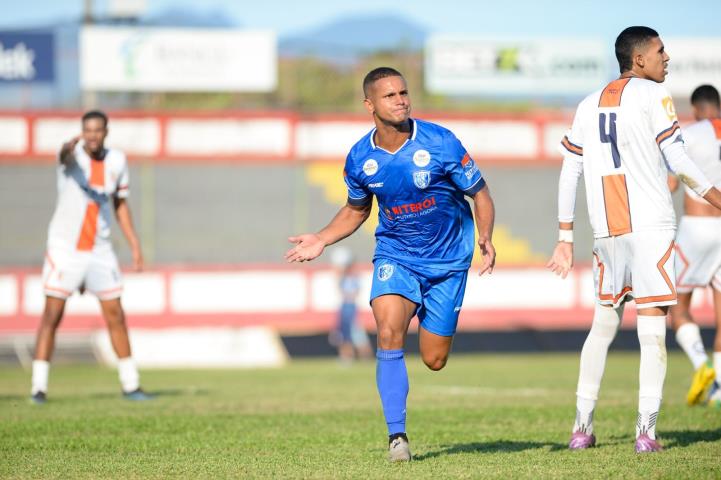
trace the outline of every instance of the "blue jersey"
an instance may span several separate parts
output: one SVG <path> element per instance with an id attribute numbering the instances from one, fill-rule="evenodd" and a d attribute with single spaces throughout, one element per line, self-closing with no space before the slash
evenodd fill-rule
<path id="1" fill-rule="evenodd" d="M 452 270 L 468 270 L 474 252 L 474 224 L 471 208 L 463 195 L 472 196 L 484 187 L 485 183 L 481 173 L 460 142 L 449 130 L 429 122 L 411 119 L 411 133 L 405 144 L 394 154 L 374 145 L 375 128 L 354 145 L 347 157 L 344 174 L 348 190 L 348 203 L 352 205 L 367 205 L 375 195 L 379 206 L 379 223 L 376 233 L 377 244 L 374 259 L 387 258 L 421 271 L 426 268 Z"/>

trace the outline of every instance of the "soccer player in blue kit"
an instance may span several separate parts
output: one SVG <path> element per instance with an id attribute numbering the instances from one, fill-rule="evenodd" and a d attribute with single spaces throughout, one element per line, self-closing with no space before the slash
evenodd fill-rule
<path id="1" fill-rule="evenodd" d="M 296 245 L 284 255 L 288 262 L 312 261 L 328 246 L 352 234 L 370 215 L 373 195 L 377 199 L 379 210 L 371 304 L 377 327 L 377 385 L 389 434 L 389 461 L 410 461 L 411 455 L 406 434 L 406 403 L 409 387 L 404 355 L 404 343 L 411 319 L 417 314 L 419 321 L 419 345 L 423 362 L 432 370 L 441 370 L 446 364 L 464 295 L 467 276 L 474 250 L 474 217 L 465 196 L 473 200 L 482 258 L 480 274 L 491 273 L 495 262 L 495 250 L 491 242 L 494 220 L 494 206 L 485 180 L 459 140 L 448 130 L 438 125 L 410 117 L 411 105 L 407 86 L 402 74 L 392 68 L 380 67 L 368 73 L 363 81 L 364 103 L 376 126 L 351 148 L 346 161 L 344 175 L 348 190 L 347 202 L 327 226 L 318 232 L 291 237 L 289 241 Z"/>

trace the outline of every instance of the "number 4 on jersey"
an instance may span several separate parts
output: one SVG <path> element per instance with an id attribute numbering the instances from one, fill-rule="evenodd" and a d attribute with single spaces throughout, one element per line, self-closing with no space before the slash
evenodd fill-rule
<path id="1" fill-rule="evenodd" d="M 610 143 L 612 156 L 615 168 L 620 168 L 621 164 L 620 154 L 618 150 L 617 141 L 616 125 L 617 113 L 609 113 L 609 119 L 608 134 L 606 130 L 606 113 L 599 113 L 599 125 L 600 141 L 603 143 Z"/>

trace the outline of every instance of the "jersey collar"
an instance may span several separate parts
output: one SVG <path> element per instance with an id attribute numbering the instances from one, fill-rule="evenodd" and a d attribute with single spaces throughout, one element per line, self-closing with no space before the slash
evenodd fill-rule
<path id="1" fill-rule="evenodd" d="M 408 138 L 395 152 L 391 152 L 380 147 L 376 146 L 373 139 L 376 131 L 375 126 L 370 133 L 369 141 L 372 149 L 376 149 L 381 150 L 389 154 L 393 155 L 397 153 L 405 147 L 410 141 L 414 141 L 417 133 L 417 128 L 415 120 L 409 117 L 410 126 L 411 130 L 410 134 Z"/>

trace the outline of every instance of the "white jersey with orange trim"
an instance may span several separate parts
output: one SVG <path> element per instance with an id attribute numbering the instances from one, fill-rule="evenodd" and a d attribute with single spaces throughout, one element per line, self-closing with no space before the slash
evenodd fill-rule
<path id="1" fill-rule="evenodd" d="M 721 118 L 701 120 L 688 126 L 684 127 L 684 138 L 689 156 L 707 177 L 708 179 L 716 188 L 721 189 Z M 700 202 L 708 203 L 688 186 L 684 184 L 685 190 L 689 197 Z"/>
<path id="2" fill-rule="evenodd" d="M 595 238 L 621 235 L 632 232 L 654 230 L 675 230 L 676 222 L 671 196 L 667 183 L 667 167 L 661 150 L 670 142 L 683 142 L 672 100 L 666 89 L 662 85 L 652 81 L 638 78 L 622 78 L 611 82 L 604 88 L 591 94 L 579 104 L 571 130 L 562 142 L 561 149 L 566 158 L 575 156 L 582 164 L 590 219 Z"/>
<path id="3" fill-rule="evenodd" d="M 58 190 L 57 205 L 49 226 L 48 235 L 48 249 L 60 248 L 71 251 L 92 251 L 95 247 L 110 246 L 110 228 L 114 197 L 125 199 L 128 195 L 128 172 L 126 156 L 119 150 L 105 149 L 103 159 L 92 159 L 79 142 L 65 164 L 60 163 L 57 168 L 57 186 Z"/>

